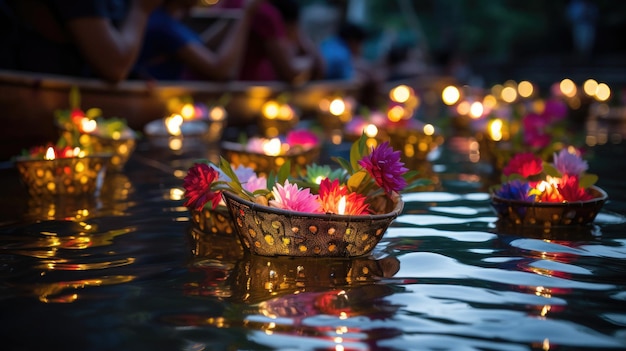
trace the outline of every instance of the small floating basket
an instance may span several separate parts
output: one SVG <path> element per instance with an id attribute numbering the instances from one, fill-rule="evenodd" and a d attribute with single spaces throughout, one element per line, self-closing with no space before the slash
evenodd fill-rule
<path id="1" fill-rule="evenodd" d="M 98 195 L 105 177 L 106 167 L 112 155 L 108 154 L 95 155 L 80 157 L 58 158 L 51 160 L 36 159 L 29 157 L 19 157 L 15 159 L 15 164 L 19 172 L 22 181 L 25 185 L 32 196 L 57 196 Z"/>
<path id="2" fill-rule="evenodd" d="M 592 200 L 559 203 L 549 202 L 530 202 L 515 200 L 511 200 L 492 195 L 491 200 L 491 205 L 497 214 L 500 221 L 507 222 L 514 225 L 539 226 L 545 227 L 562 226 L 570 226 L 587 225 L 593 222 L 608 197 L 605 191 L 598 187 L 594 186 L 589 188 L 594 196 Z"/>
<path id="3" fill-rule="evenodd" d="M 243 245 L 255 254 L 265 256 L 335 257 L 356 257 L 366 255 L 376 246 L 391 223 L 401 212 L 403 208 L 403 202 L 399 196 L 390 201 L 383 197 L 377 198 L 377 202 L 369 205 L 379 214 L 360 215 L 312 214 L 285 210 L 253 203 L 228 192 L 224 192 L 223 195 L 234 222 L 235 229 L 238 234 Z"/>
<path id="4" fill-rule="evenodd" d="M 267 174 L 272 171 L 277 172 L 284 163 L 290 161 L 293 172 L 297 166 L 305 170 L 305 166 L 315 162 L 319 159 L 321 147 L 318 145 L 313 147 L 307 148 L 300 147 L 291 149 L 289 153 L 282 155 L 268 155 L 261 153 L 248 151 L 242 144 L 231 142 L 223 142 L 222 147 L 223 155 L 234 167 L 243 166 L 250 167 L 260 174 Z"/>

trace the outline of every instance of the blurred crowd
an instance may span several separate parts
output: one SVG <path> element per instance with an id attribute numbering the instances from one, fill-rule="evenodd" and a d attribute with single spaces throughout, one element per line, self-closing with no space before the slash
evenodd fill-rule
<path id="1" fill-rule="evenodd" d="M 328 28 L 317 28 L 324 37 L 315 37 L 315 31 L 303 31 L 302 9 L 298 0 L 222 0 L 209 8 L 217 18 L 222 13 L 231 20 L 223 30 L 198 30 L 189 25 L 187 20 L 198 6 L 198 0 L 0 0 L 0 69 L 94 78 L 114 83 L 130 79 L 150 80 L 277 81 L 299 84 L 313 80 L 356 80 L 376 83 L 419 72 L 406 63 L 416 59 L 404 48 L 392 49 L 382 62 L 374 62 L 364 59 L 361 49 L 369 34 L 361 25 L 350 22 L 338 15 Z"/>

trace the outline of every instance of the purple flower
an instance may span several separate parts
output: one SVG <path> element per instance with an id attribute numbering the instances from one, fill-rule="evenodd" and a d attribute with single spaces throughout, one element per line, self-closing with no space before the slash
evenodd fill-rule
<path id="1" fill-rule="evenodd" d="M 531 188 L 529 184 L 525 182 L 521 182 L 520 180 L 514 180 L 509 182 L 505 183 L 496 191 L 495 190 L 495 195 L 501 198 L 511 200 L 517 200 L 522 201 L 533 202 L 535 198 L 535 195 L 528 195 Z"/>
<path id="2" fill-rule="evenodd" d="M 579 176 L 588 169 L 588 163 L 581 158 L 580 154 L 576 153 L 572 153 L 567 150 L 567 148 L 565 148 L 554 154 L 554 165 L 557 170 L 562 174 L 573 175 Z"/>
<path id="3" fill-rule="evenodd" d="M 375 181 L 377 185 L 384 189 L 385 193 L 400 192 L 407 184 L 403 176 L 408 170 L 400 160 L 400 151 L 394 151 L 387 141 L 377 147 L 372 149 L 372 152 L 358 161 L 358 164 L 364 168 Z"/>
<path id="4" fill-rule="evenodd" d="M 543 113 L 541 114 L 550 122 L 555 122 L 563 120 L 566 116 L 568 111 L 567 106 L 563 101 L 555 99 L 551 99 L 546 101 Z"/>

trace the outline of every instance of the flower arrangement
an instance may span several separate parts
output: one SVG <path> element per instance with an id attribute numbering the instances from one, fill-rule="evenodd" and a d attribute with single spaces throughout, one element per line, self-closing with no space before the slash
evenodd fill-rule
<path id="1" fill-rule="evenodd" d="M 185 204 L 191 212 L 216 210 L 225 205 L 231 216 L 234 229 L 245 246 L 255 253 L 265 255 L 353 257 L 362 255 L 372 250 L 394 218 L 401 212 L 403 203 L 398 193 L 427 184 L 429 180 L 418 178 L 416 171 L 408 170 L 400 160 L 400 153 L 392 149 L 387 142 L 373 147 L 366 146 L 367 137 L 363 136 L 352 144 L 349 160 L 338 157 L 333 158 L 341 167 L 332 169 L 329 165 L 309 164 L 294 175 L 288 161 L 276 172 L 272 171 L 265 175 L 259 175 L 249 167 L 241 166 L 233 167 L 223 156 L 218 164 L 195 162 L 184 179 Z"/>
<path id="2" fill-rule="evenodd" d="M 104 117 L 101 108 L 90 108 L 85 110 L 80 107 L 80 94 L 77 88 L 73 88 L 70 92 L 70 109 L 55 110 L 55 122 L 62 133 L 56 145 L 74 148 L 78 147 L 88 155 L 107 153 L 113 154 L 109 162 L 109 170 L 120 171 L 128 160 L 135 148 L 137 133 L 128 126 L 126 119 L 116 117 Z"/>
<path id="3" fill-rule="evenodd" d="M 520 153 L 513 156 L 503 169 L 502 173 L 502 183 L 492 189 L 494 207 L 500 216 L 512 219 L 518 224 L 522 222 L 551 224 L 571 224 L 588 223 L 593 220 L 603 203 L 606 198 L 606 193 L 594 185 L 598 179 L 597 175 L 588 173 L 588 162 L 582 159 L 580 151 L 572 147 L 568 147 L 554 153 L 552 162 L 546 162 L 541 157 L 529 152 Z M 545 209 L 553 208 L 543 214 L 536 211 L 531 214 L 527 210 L 532 207 Z M 586 204 L 594 205 L 591 211 L 584 210 Z M 554 209 L 561 211 L 555 214 Z"/>
<path id="4" fill-rule="evenodd" d="M 424 179 L 415 179 L 416 172 L 408 170 L 400 160 L 400 152 L 392 149 L 387 141 L 373 148 L 368 148 L 365 142 L 367 137 L 362 137 L 352 145 L 349 161 L 339 157 L 332 158 L 343 168 L 334 170 L 328 165 L 311 164 L 306 166 L 306 172 L 295 177 L 290 174 L 288 162 L 276 173 L 271 172 L 267 177 L 257 175 L 251 168 L 243 166 L 233 168 L 227 160 L 222 157 L 219 165 L 207 163 L 196 163 L 189 170 L 184 182 L 186 200 L 185 205 L 190 208 L 201 209 L 209 202 L 214 209 L 220 203 L 223 191 L 228 191 L 241 197 L 259 204 L 297 212 L 312 213 L 330 213 L 344 215 L 360 215 L 372 213 L 368 200 L 381 195 L 391 197 L 395 194 L 424 185 L 429 181 Z"/>
<path id="5" fill-rule="evenodd" d="M 524 153 L 516 154 L 503 169 L 503 184 L 494 192 L 497 196 L 507 199 L 531 202 L 566 202 L 585 201 L 593 198 L 593 194 L 588 190 L 598 179 L 597 175 L 586 173 L 589 164 L 582 159 L 580 153 L 575 148 L 566 148 L 554 153 L 553 163 L 549 163 L 532 153 Z"/>

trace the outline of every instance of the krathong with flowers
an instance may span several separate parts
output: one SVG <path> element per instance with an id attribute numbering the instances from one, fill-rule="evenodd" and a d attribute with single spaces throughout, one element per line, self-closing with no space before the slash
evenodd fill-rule
<path id="1" fill-rule="evenodd" d="M 586 173 L 589 167 L 587 162 L 582 157 L 580 151 L 572 147 L 567 147 L 553 154 L 553 162 L 546 162 L 541 157 L 529 152 L 521 153 L 514 155 L 502 171 L 502 183 L 492 188 L 492 205 L 500 219 L 514 224 L 537 225 L 547 227 L 563 225 L 584 225 L 593 222 L 607 198 L 607 194 L 601 189 L 594 185 L 599 178 L 594 174 Z"/>
<path id="2" fill-rule="evenodd" d="M 109 161 L 108 170 L 121 171 L 133 152 L 136 146 L 137 133 L 129 127 L 125 119 L 116 117 L 104 117 L 103 111 L 99 108 L 90 108 L 84 111 L 80 103 L 80 94 L 78 88 L 72 88 L 70 92 L 70 109 L 55 110 L 55 122 L 60 131 L 61 136 L 56 144 L 72 148 L 79 147 L 86 155 L 108 153 L 112 155 Z"/>
<path id="3" fill-rule="evenodd" d="M 404 208 L 399 193 L 416 189 L 427 184 L 429 180 L 418 177 L 417 172 L 406 168 L 400 158 L 400 152 L 392 149 L 387 142 L 371 147 L 366 144 L 367 137 L 361 136 L 351 147 L 349 160 L 339 157 L 333 157 L 340 167 L 335 169 L 327 165 L 310 164 L 294 176 L 288 161 L 276 172 L 271 172 L 266 176 L 259 175 L 251 169 L 243 166 L 234 167 L 223 156 L 218 165 L 207 162 L 194 164 L 189 170 L 183 184 L 185 190 L 186 206 L 191 210 L 200 211 L 208 206 L 212 209 L 218 209 L 222 200 L 229 209 L 235 230 L 244 246 L 256 254 L 265 255 L 353 257 L 368 254 L 382 237 L 387 228 Z"/>
<path id="4" fill-rule="evenodd" d="M 108 163 L 112 154 L 97 153 L 88 153 L 79 147 L 71 147 L 65 144 L 64 139 L 61 138 L 58 143 L 34 147 L 13 159 L 20 175 L 20 179 L 31 195 L 37 198 L 64 195 L 74 196 L 81 195 L 98 195 L 103 182 Z"/>

